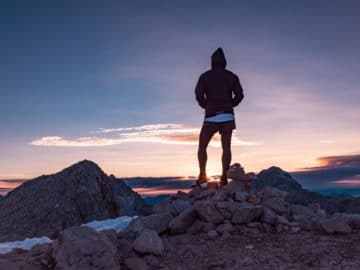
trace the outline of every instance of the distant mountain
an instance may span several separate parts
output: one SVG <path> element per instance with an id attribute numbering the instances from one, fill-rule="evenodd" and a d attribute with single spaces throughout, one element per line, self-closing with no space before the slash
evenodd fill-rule
<path id="1" fill-rule="evenodd" d="M 69 167 L 58 173 L 51 175 L 44 175 L 34 179 L 25 182 L 21 185 L 8 193 L 0 202 L 0 242 L 19 240 L 28 237 L 46 236 L 53 237 L 60 231 L 68 227 L 95 220 L 99 220 L 124 215 L 134 215 L 143 214 L 147 209 L 145 203 L 139 195 L 131 190 L 125 183 L 112 177 L 108 177 L 94 162 L 84 160 Z"/>

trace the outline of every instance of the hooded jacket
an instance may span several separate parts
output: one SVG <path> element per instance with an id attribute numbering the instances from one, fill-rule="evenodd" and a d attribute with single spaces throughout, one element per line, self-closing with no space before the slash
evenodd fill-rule
<path id="1" fill-rule="evenodd" d="M 238 76 L 230 71 L 225 69 L 226 65 L 226 61 L 223 49 L 219 48 L 212 54 L 211 61 L 211 69 L 200 75 L 195 90 L 196 99 L 200 106 L 205 109 L 205 117 L 213 116 L 220 113 L 234 113 L 233 107 L 237 106 L 242 100 L 244 96 L 243 91 Z"/>

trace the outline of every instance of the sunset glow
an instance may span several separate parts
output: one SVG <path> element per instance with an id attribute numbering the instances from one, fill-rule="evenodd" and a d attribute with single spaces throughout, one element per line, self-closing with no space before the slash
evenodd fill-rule
<path id="1" fill-rule="evenodd" d="M 354 48 L 360 48 L 360 38 L 357 33 L 360 20 L 358 3 L 350 1 L 342 4 L 314 2 L 290 1 L 254 3 L 250 1 L 210 2 L 205 6 L 197 1 L 172 3 L 144 1 L 140 6 L 130 1 L 90 2 L 86 4 L 59 2 L 19 5 L 10 3 L 3 9 L 6 15 L 0 17 L 3 26 L 1 47 L 0 100 L 0 179 L 28 179 L 44 174 L 51 174 L 83 159 L 93 160 L 107 173 L 121 177 L 144 176 L 198 176 L 197 146 L 199 133 L 204 119 L 204 113 L 195 100 L 194 89 L 200 75 L 210 68 L 210 54 L 220 45 L 224 50 L 229 69 L 238 75 L 246 97 L 235 110 L 236 129 L 232 138 L 232 162 L 240 162 L 247 172 L 257 172 L 274 165 L 288 171 L 316 171 L 333 170 L 336 177 L 329 180 L 337 185 L 358 185 L 358 180 L 351 180 L 359 167 L 356 156 L 360 153 L 360 90 L 360 54 Z M 221 138 L 216 134 L 208 148 L 208 175 L 221 174 Z"/>

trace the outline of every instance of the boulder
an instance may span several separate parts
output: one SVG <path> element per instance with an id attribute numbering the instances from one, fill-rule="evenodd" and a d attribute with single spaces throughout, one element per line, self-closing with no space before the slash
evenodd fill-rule
<path id="1" fill-rule="evenodd" d="M 290 207 L 290 214 L 293 215 L 300 215 L 305 216 L 316 217 L 317 215 L 314 210 L 306 206 L 301 205 L 297 204 L 291 204 Z"/>
<path id="2" fill-rule="evenodd" d="M 236 210 L 233 215 L 232 219 L 232 223 L 235 224 L 240 224 L 249 223 L 258 218 L 261 217 L 262 213 L 263 210 L 261 206 L 251 206 L 247 207 L 242 207 Z"/>
<path id="3" fill-rule="evenodd" d="M 323 230 L 328 233 L 349 233 L 353 230 L 351 228 L 345 220 L 340 218 L 329 218 L 321 221 L 320 224 Z"/>
<path id="4" fill-rule="evenodd" d="M 248 200 L 249 198 L 249 193 L 247 192 L 235 192 L 234 197 L 235 200 L 237 201 L 244 202 Z"/>
<path id="5" fill-rule="evenodd" d="M 285 199 L 288 194 L 288 192 L 272 187 L 268 186 L 265 186 L 262 191 L 263 196 L 263 200 L 269 199 L 272 198 L 279 198 L 283 200 Z"/>
<path id="6" fill-rule="evenodd" d="M 216 228 L 216 231 L 221 234 L 223 234 L 225 232 L 232 232 L 234 230 L 234 226 L 230 223 L 225 223 L 220 225 L 219 224 Z"/>
<path id="7" fill-rule="evenodd" d="M 345 221 L 346 223 L 350 225 L 351 228 L 355 229 L 359 229 L 360 227 L 360 214 L 354 214 L 340 213 L 336 213 L 332 216 L 335 218 L 341 219 Z"/>
<path id="8" fill-rule="evenodd" d="M 217 201 L 223 201 L 227 199 L 228 195 L 226 191 L 222 189 L 221 190 L 217 190 L 214 195 L 213 194 L 212 200 Z"/>
<path id="9" fill-rule="evenodd" d="M 136 218 L 138 219 L 133 219 L 129 224 L 124 230 L 123 233 L 133 233 L 137 235 L 142 231 L 146 229 L 153 230 L 160 234 L 166 231 L 170 222 L 173 218 L 172 214 L 168 213 L 163 213 L 161 214 L 153 214 L 148 216 L 142 217 Z"/>
<path id="10" fill-rule="evenodd" d="M 288 203 L 287 203 L 282 199 L 280 198 L 274 197 L 263 201 L 262 204 L 262 205 L 271 209 L 277 213 L 281 215 L 290 213 L 289 212 Z"/>
<path id="11" fill-rule="evenodd" d="M 169 229 L 171 233 L 184 233 L 190 225 L 192 225 L 195 220 L 197 216 L 197 212 L 195 211 L 194 207 L 189 207 L 180 214 L 171 220 L 168 226 Z"/>
<path id="12" fill-rule="evenodd" d="M 227 172 L 227 177 L 235 181 L 245 181 L 248 179 L 243 168 L 242 167 L 239 163 L 233 163 L 235 164 L 231 165 Z"/>
<path id="13" fill-rule="evenodd" d="M 222 223 L 224 219 L 222 215 L 219 213 L 214 204 L 208 202 L 200 201 L 201 202 L 197 202 L 194 206 L 194 208 L 201 220 L 211 223 L 218 224 Z"/>
<path id="14" fill-rule="evenodd" d="M 152 208 L 153 213 L 161 213 L 159 214 L 168 213 L 175 213 L 175 209 L 174 211 L 172 204 L 172 199 L 170 198 L 166 198 L 168 199 L 163 200 L 158 203 L 154 204 Z"/>
<path id="15" fill-rule="evenodd" d="M 206 199 L 206 198 L 211 196 L 215 194 L 216 193 L 216 189 L 207 189 L 203 190 L 198 194 L 194 197 L 198 200 L 202 200 Z"/>
<path id="16" fill-rule="evenodd" d="M 190 197 L 191 196 L 187 193 L 183 191 L 180 190 L 173 196 L 177 199 L 189 199 Z"/>
<path id="17" fill-rule="evenodd" d="M 223 187 L 223 190 L 233 193 L 238 192 L 242 192 L 246 191 L 246 186 L 243 182 L 237 181 L 233 181 Z"/>
<path id="18" fill-rule="evenodd" d="M 263 210 L 263 214 L 261 218 L 261 221 L 270 225 L 274 225 L 275 224 L 277 220 L 277 216 L 278 216 L 274 211 L 267 207 L 264 207 Z"/>
<path id="19" fill-rule="evenodd" d="M 177 215 L 184 211 L 186 209 L 191 206 L 191 204 L 190 200 L 180 199 L 175 199 L 177 200 L 173 200 L 171 205 L 174 210 L 174 213 Z"/>
<path id="20" fill-rule="evenodd" d="M 152 230 L 146 230 L 143 230 L 134 242 L 132 246 L 135 251 L 139 253 L 144 254 L 162 255 L 164 252 L 164 248 L 162 240 L 156 232 Z"/>
<path id="21" fill-rule="evenodd" d="M 75 226 L 67 229 L 61 232 L 58 238 L 54 243 L 53 257 L 56 259 L 56 265 L 55 269 L 66 269 L 70 270 L 81 269 L 112 269 L 116 270 L 120 268 L 120 259 L 118 256 L 117 249 L 107 238 L 104 234 L 99 233 L 91 228 L 83 226 Z"/>
<path id="22" fill-rule="evenodd" d="M 218 232 L 215 230 L 211 230 L 207 232 L 208 237 L 211 238 L 216 238 L 218 236 Z"/>
<path id="23" fill-rule="evenodd" d="M 186 232 L 192 234 L 196 234 L 202 231 L 204 224 L 204 222 L 202 221 L 197 220 L 189 227 L 188 228 Z"/>

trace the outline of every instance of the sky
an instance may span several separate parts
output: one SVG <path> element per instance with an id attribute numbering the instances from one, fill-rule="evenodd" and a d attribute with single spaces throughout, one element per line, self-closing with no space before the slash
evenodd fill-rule
<path id="1" fill-rule="evenodd" d="M 360 152 L 360 107 L 359 74 L 360 66 L 359 1 L 220 1 L 97 1 L 5 1 L 0 1 L 0 179 L 29 178 L 58 171 L 82 159 L 94 160 L 105 172 L 121 177 L 142 176 L 195 176 L 198 172 L 196 152 L 198 135 L 205 114 L 195 101 L 194 88 L 200 74 L 210 68 L 210 56 L 216 48 L 223 47 L 229 68 L 239 76 L 245 95 L 243 102 L 235 108 L 236 130 L 233 136 L 232 161 L 241 163 L 247 171 L 259 171 L 274 165 L 288 171 L 317 170 L 332 156 L 342 160 L 357 159 Z M 208 174 L 219 174 L 221 170 L 221 150 L 217 136 L 208 148 Z M 335 180 L 360 180 L 359 169 L 350 174 L 342 175 Z"/>

